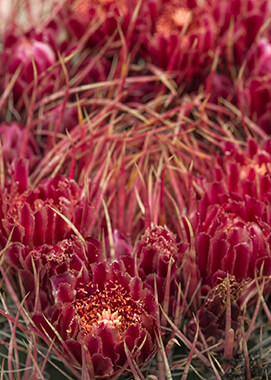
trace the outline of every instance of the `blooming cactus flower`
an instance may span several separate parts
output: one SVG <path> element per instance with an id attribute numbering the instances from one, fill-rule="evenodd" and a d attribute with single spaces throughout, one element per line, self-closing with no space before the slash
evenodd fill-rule
<path id="1" fill-rule="evenodd" d="M 27 34 L 20 37 L 11 34 L 7 34 L 5 41 L 5 49 L 1 58 L 3 70 L 3 74 L 13 76 L 18 68 L 19 74 L 15 82 L 13 89 L 13 94 L 16 101 L 21 97 L 28 85 L 33 84 L 34 78 L 34 64 L 38 75 L 43 73 L 56 62 L 56 55 L 50 44 L 44 42 L 39 38 L 35 36 L 28 36 Z M 44 87 L 48 86 L 48 83 L 43 83 Z M 41 83 L 39 83 L 40 87 Z"/>
<path id="2" fill-rule="evenodd" d="M 55 329 L 63 340 L 62 349 L 66 356 L 71 355 L 75 360 L 74 364 L 80 364 L 85 363 L 92 378 L 108 377 L 120 371 L 127 361 L 127 354 L 139 365 L 144 364 L 156 351 L 155 334 L 157 328 L 156 319 L 157 306 L 150 291 L 144 287 L 140 279 L 127 274 L 122 264 L 115 262 L 111 264 L 103 263 L 92 264 L 91 279 L 81 278 L 80 283 L 76 282 L 76 277 L 69 272 L 62 273 L 51 277 L 52 291 L 55 301 L 55 309 L 51 315 L 46 317 L 50 320 L 50 326 L 45 320 L 42 314 L 37 313 L 33 317 L 36 332 L 44 336 L 44 330 L 58 341 L 55 335 Z M 85 350 L 81 350 L 84 345 Z"/>
<path id="3" fill-rule="evenodd" d="M 104 43 L 106 38 L 112 37 L 121 19 L 121 27 L 125 35 L 130 22 L 132 14 L 136 6 L 136 2 L 133 0 L 120 0 L 116 1 L 110 0 L 72 0 L 70 6 L 68 9 L 68 27 L 77 38 L 80 38 L 91 29 L 91 26 L 99 28 L 89 37 L 89 46 L 94 46 L 96 45 L 101 46 L 101 42 Z"/>
<path id="4" fill-rule="evenodd" d="M 219 278 L 207 295 L 203 304 L 196 314 L 196 322 L 194 319 L 189 321 L 186 327 L 186 333 L 193 341 L 198 323 L 201 333 L 198 342 L 199 346 L 203 347 L 203 337 L 208 346 L 216 345 L 219 341 L 221 343 L 216 349 L 216 351 L 220 351 L 224 350 L 224 355 L 229 358 L 238 347 L 237 338 L 234 345 L 232 339 L 227 340 L 227 334 L 231 334 L 237 335 L 240 328 L 240 318 L 242 301 L 244 297 L 246 286 L 246 282 L 237 282 L 234 276 L 230 276 L 223 278 Z"/>
<path id="5" fill-rule="evenodd" d="M 229 67 L 230 70 L 234 69 L 235 62 L 240 68 L 246 58 L 247 52 L 259 36 L 262 27 L 269 18 L 271 11 L 269 0 L 234 0 L 230 2 L 223 0 L 219 2 L 212 0 L 208 0 L 209 5 L 212 10 L 213 15 L 219 28 L 219 32 L 220 36 L 219 41 L 220 46 L 225 52 Z"/>
<path id="6" fill-rule="evenodd" d="M 247 102 L 248 112 L 249 115 L 262 129 L 265 132 L 269 135 L 271 134 L 271 125 L 270 121 L 271 103 L 270 81 L 269 77 L 258 77 L 252 78 L 246 83 L 247 88 L 244 91 L 244 95 L 243 102 Z"/>
<path id="7" fill-rule="evenodd" d="M 262 76 L 270 74 L 271 70 L 270 60 L 271 52 L 271 44 L 268 38 L 261 38 L 255 42 L 249 51 L 247 55 L 247 62 L 248 76 Z"/>
<path id="8" fill-rule="evenodd" d="M 23 162 L 19 161 L 16 166 L 11 183 L 2 191 L 0 200 L 1 208 L 1 222 L 0 227 L 3 242 L 9 237 L 14 242 L 20 242 L 30 248 L 44 244 L 55 244 L 74 233 L 74 227 L 80 229 L 81 233 L 86 237 L 88 236 L 87 229 L 88 223 L 87 219 L 91 216 L 91 210 L 89 206 L 84 203 L 81 190 L 75 181 L 59 176 L 45 180 L 34 189 L 29 189 L 28 182 L 27 168 Z"/>
<path id="9" fill-rule="evenodd" d="M 145 280 L 148 275 L 152 275 L 155 273 L 162 278 L 166 278 L 169 268 L 170 261 L 172 261 L 171 266 L 171 273 L 175 273 L 181 260 L 182 252 L 180 243 L 177 243 L 177 237 L 165 226 L 159 226 L 152 223 L 152 226 L 146 229 L 139 242 L 136 249 L 136 255 L 139 275 Z"/>
<path id="10" fill-rule="evenodd" d="M 217 276 L 221 276 L 221 272 L 230 274 L 235 276 L 237 281 L 247 278 L 253 278 L 263 265 L 264 274 L 270 274 L 270 239 L 271 235 L 270 224 L 271 207 L 270 198 L 271 181 L 269 168 L 270 164 L 270 142 L 259 148 L 255 142 L 250 141 L 248 153 L 229 144 L 220 167 L 216 167 L 209 181 L 202 180 L 202 197 L 190 219 L 194 230 L 195 240 L 195 249 L 198 267 L 203 284 L 212 286 Z"/>
<path id="11" fill-rule="evenodd" d="M 270 113 L 271 109 L 270 73 L 271 73 L 270 59 L 271 53 L 271 44 L 268 38 L 262 38 L 253 45 L 250 50 L 247 57 L 247 63 L 243 83 L 243 88 L 240 92 L 240 96 L 241 104 L 249 115 L 267 134 L 271 133 Z"/>
<path id="12" fill-rule="evenodd" d="M 0 133 L 1 147 L 4 160 L 7 167 L 10 167 L 13 161 L 17 159 L 20 155 L 21 146 L 21 142 L 23 138 L 24 129 L 23 125 L 16 122 L 12 122 L 8 123 L 0 123 Z M 25 158 L 29 161 L 29 169 L 31 173 L 31 171 L 37 163 L 39 159 L 39 149 L 33 137 L 34 136 L 30 136 L 28 144 L 26 150 Z"/>
<path id="13" fill-rule="evenodd" d="M 173 315 L 176 301 L 177 291 L 176 283 L 178 278 L 178 273 L 180 264 L 183 257 L 183 253 L 186 247 L 185 245 L 178 242 L 176 236 L 165 226 L 160 226 L 153 224 L 142 235 L 135 252 L 136 265 L 139 275 L 148 286 L 154 291 L 156 281 L 159 302 L 161 303 L 168 314 Z"/>
<path id="14" fill-rule="evenodd" d="M 207 12 L 207 8 L 203 6 L 195 6 L 194 2 L 178 1 L 166 1 L 156 2 L 155 10 L 156 16 L 154 19 L 153 31 L 151 36 L 145 36 L 145 42 L 146 58 L 163 69 L 170 70 L 180 70 L 179 75 L 182 80 L 187 80 L 187 75 L 191 81 L 191 76 L 196 73 L 201 73 L 211 62 L 208 56 L 208 51 L 213 45 L 216 34 L 216 29 L 214 21 L 210 12 Z"/>
<path id="15" fill-rule="evenodd" d="M 50 280 L 52 276 L 60 275 L 68 272 L 76 278 L 76 284 L 83 280 L 86 282 L 89 280 L 90 264 L 94 262 L 99 262 L 102 258 L 102 252 L 99 242 L 92 238 L 85 239 L 84 242 L 77 237 L 72 235 L 70 238 L 62 240 L 54 244 L 44 244 L 31 249 L 21 243 L 15 242 L 8 247 L 5 252 L 5 258 L 4 265 L 9 268 L 10 272 L 16 279 L 20 278 L 20 290 L 23 297 L 26 295 L 25 305 L 31 313 L 39 311 L 46 313 L 53 307 L 54 301 L 52 294 L 52 286 Z"/>

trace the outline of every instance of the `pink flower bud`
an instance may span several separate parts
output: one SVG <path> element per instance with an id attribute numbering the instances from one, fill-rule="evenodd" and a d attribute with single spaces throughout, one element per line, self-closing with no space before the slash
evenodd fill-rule
<path id="1" fill-rule="evenodd" d="M 4 158 L 5 163 L 9 168 L 13 162 L 19 158 L 21 149 L 21 143 L 23 139 L 24 131 L 24 127 L 20 124 L 16 122 L 9 123 L 0 123 L 0 136 L 2 153 Z M 31 134 L 30 136 L 26 150 L 25 158 L 29 161 L 29 165 L 30 173 L 39 160 L 39 150 L 34 138 Z"/>
<path id="2" fill-rule="evenodd" d="M 35 37 L 20 36 L 22 37 L 10 36 L 6 36 L 5 49 L 2 57 L 3 71 L 3 75 L 9 75 L 9 79 L 15 74 L 16 70 L 19 70 L 19 75 L 15 82 L 13 89 L 13 94 L 16 101 L 20 98 L 29 85 L 32 85 L 33 90 L 34 73 L 36 69 L 37 75 L 38 76 L 45 73 L 46 70 L 56 62 L 56 56 L 54 51 L 50 45 L 34 36 Z M 48 86 L 48 83 L 39 81 L 39 85 Z"/>

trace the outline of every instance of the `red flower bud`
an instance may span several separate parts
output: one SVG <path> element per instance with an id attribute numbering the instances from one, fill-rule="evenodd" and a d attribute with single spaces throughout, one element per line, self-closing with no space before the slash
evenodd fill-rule
<path id="1" fill-rule="evenodd" d="M 14 75 L 17 69 L 20 70 L 18 77 L 15 82 L 13 89 L 13 94 L 16 101 L 20 98 L 27 87 L 33 83 L 35 69 L 38 76 L 43 73 L 56 62 L 56 56 L 54 51 L 48 43 L 44 42 L 39 38 L 34 36 L 32 37 L 24 36 L 18 37 L 7 35 L 5 43 L 5 50 L 2 57 L 3 71 L 4 74 L 9 74 L 9 78 Z M 44 81 L 39 83 L 40 86 L 48 86 L 48 83 Z"/>

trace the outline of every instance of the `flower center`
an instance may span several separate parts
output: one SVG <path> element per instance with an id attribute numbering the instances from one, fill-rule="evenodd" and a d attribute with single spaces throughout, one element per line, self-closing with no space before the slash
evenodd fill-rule
<path id="1" fill-rule="evenodd" d="M 91 6 L 92 0 L 79 0 L 75 1 L 72 7 L 72 10 L 75 16 L 80 20 L 86 21 L 89 19 L 88 14 L 88 12 Z"/>
<path id="2" fill-rule="evenodd" d="M 107 327 L 117 329 L 122 336 L 128 328 L 131 323 L 138 323 L 140 316 L 144 312 L 141 303 L 133 300 L 128 290 L 124 286 L 117 282 L 110 281 L 105 284 L 103 289 L 99 291 L 97 284 L 91 283 L 87 287 L 81 288 L 77 291 L 77 298 L 73 305 L 80 320 L 82 326 L 87 333 L 91 331 L 93 327 L 104 323 Z"/>
<path id="3" fill-rule="evenodd" d="M 190 10 L 183 8 L 178 8 L 172 15 L 172 19 L 177 27 L 182 29 L 183 28 L 186 26 L 188 26 L 191 21 L 192 17 L 192 13 Z"/>
<path id="4" fill-rule="evenodd" d="M 182 31 L 184 34 L 190 26 L 192 19 L 192 11 L 186 8 L 181 7 L 176 9 L 176 8 L 172 6 L 168 6 L 158 20 L 156 26 L 156 31 L 161 34 L 167 37 L 173 33 Z"/>
<path id="5" fill-rule="evenodd" d="M 112 314 L 110 309 L 106 310 L 104 309 L 102 312 L 102 314 L 98 313 L 97 312 L 98 318 L 98 324 L 102 324 L 100 323 L 106 324 L 109 328 L 111 327 L 116 328 L 120 328 L 121 326 L 121 319 L 122 317 L 118 315 L 118 311 L 117 311 L 113 313 Z"/>

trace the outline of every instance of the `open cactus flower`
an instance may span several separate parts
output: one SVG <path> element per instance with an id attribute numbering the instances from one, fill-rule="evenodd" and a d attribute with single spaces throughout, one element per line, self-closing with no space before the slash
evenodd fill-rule
<path id="1" fill-rule="evenodd" d="M 46 319 L 40 312 L 33 315 L 34 328 L 37 334 L 43 335 L 45 331 L 51 338 L 60 336 L 59 346 L 62 347 L 63 353 L 68 358 L 70 352 L 77 365 L 84 363 L 91 377 L 104 377 L 111 376 L 121 371 L 126 364 L 128 359 L 133 361 L 140 366 L 144 365 L 156 352 L 156 336 L 158 327 L 157 318 L 157 305 L 151 292 L 146 288 L 138 277 L 130 277 L 122 266 L 116 263 L 110 264 L 104 263 L 92 264 L 89 276 L 76 282 L 76 276 L 69 273 L 58 274 L 51 277 L 53 303 Z"/>
<path id="2" fill-rule="evenodd" d="M 198 210 L 193 213 L 192 219 L 195 223 L 195 236 L 198 255 L 199 270 L 204 283 L 212 284 L 213 278 L 217 270 L 234 275 L 238 281 L 248 278 L 253 279 L 262 267 L 264 275 L 270 275 L 270 254 L 269 241 L 270 233 L 269 229 L 270 199 L 270 184 L 269 167 L 270 163 L 269 142 L 265 142 L 261 148 L 253 141 L 249 141 L 249 151 L 242 152 L 233 146 L 228 146 L 225 151 L 225 161 L 215 169 L 212 180 L 202 183 L 204 194 L 198 205 Z"/>

